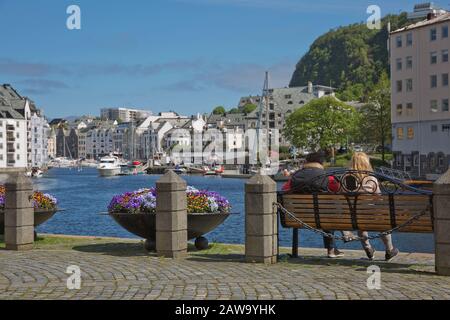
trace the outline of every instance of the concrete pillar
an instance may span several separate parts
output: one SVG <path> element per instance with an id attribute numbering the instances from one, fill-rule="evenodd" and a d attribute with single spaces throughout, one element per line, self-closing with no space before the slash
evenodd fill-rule
<path id="1" fill-rule="evenodd" d="M 278 225 L 277 215 L 273 205 L 276 200 L 276 192 L 277 184 L 268 176 L 258 174 L 251 178 L 245 185 L 245 210 L 246 214 L 245 218 L 246 230 L 245 251 L 246 261 L 260 263 L 273 264 L 277 262 L 278 248 L 278 239 L 277 235 Z"/>
<path id="2" fill-rule="evenodd" d="M 450 169 L 437 181 L 435 183 L 433 187 L 434 201 L 433 208 L 434 206 L 434 220 L 435 242 L 435 260 L 436 272 L 441 275 L 445 275 L 450 276 Z"/>
<path id="3" fill-rule="evenodd" d="M 11 174 L 5 185 L 6 192 L 5 197 L 5 239 L 6 249 L 19 251 L 30 250 L 33 248 L 34 238 L 34 210 L 32 201 L 33 189 L 30 179 L 21 172 Z"/>
<path id="4" fill-rule="evenodd" d="M 156 184 L 157 194 L 156 221 L 156 247 L 157 255 L 169 258 L 184 258 L 187 254 L 187 206 L 186 193 L 187 185 L 185 181 L 172 171 L 168 171 Z"/>

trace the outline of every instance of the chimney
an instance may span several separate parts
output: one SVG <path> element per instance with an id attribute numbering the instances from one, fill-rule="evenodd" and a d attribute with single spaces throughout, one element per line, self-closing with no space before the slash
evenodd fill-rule
<path id="1" fill-rule="evenodd" d="M 308 93 L 311 94 L 313 93 L 313 85 L 311 81 L 309 81 L 308 84 Z"/>

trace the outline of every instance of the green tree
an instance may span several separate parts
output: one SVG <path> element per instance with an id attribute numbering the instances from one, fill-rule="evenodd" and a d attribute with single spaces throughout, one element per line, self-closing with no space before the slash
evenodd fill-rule
<path id="1" fill-rule="evenodd" d="M 226 111 L 224 107 L 222 106 L 218 106 L 213 110 L 213 114 L 218 115 L 222 115 L 226 113 Z"/>
<path id="2" fill-rule="evenodd" d="M 333 158 L 336 144 L 342 144 L 346 143 L 349 136 L 352 136 L 358 123 L 358 118 L 356 110 L 352 107 L 332 97 L 324 97 L 322 98 L 313 100 L 289 116 L 283 131 L 286 138 L 292 142 L 296 147 L 306 148 L 314 150 L 320 149 L 323 150 L 331 150 Z"/>
<path id="3" fill-rule="evenodd" d="M 240 113 L 241 111 L 237 108 L 233 108 L 229 110 L 228 113 L 233 114 Z"/>
<path id="4" fill-rule="evenodd" d="M 255 109 L 256 111 L 257 105 L 249 103 L 247 104 L 242 108 L 242 112 L 248 114 L 254 111 Z"/>
<path id="5" fill-rule="evenodd" d="M 360 136 L 361 140 L 367 143 L 373 143 L 382 147 L 382 160 L 385 161 L 385 151 L 386 145 L 392 140 L 391 115 L 391 105 L 390 101 L 391 95 L 390 81 L 387 74 L 383 71 L 378 82 L 373 88 L 369 95 L 368 104 L 361 108 L 360 113 L 361 118 L 360 129 Z"/>

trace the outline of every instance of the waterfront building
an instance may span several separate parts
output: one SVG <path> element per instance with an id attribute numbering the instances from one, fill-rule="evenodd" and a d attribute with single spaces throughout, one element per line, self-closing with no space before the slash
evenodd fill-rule
<path id="1" fill-rule="evenodd" d="M 449 168 L 450 160 L 450 91 L 449 86 L 450 64 L 449 58 L 450 42 L 449 34 L 450 22 L 450 12 L 437 15 L 429 14 L 427 19 L 410 25 L 404 28 L 391 32 L 390 39 L 391 83 L 392 88 L 391 105 L 393 136 L 394 166 L 398 169 L 407 171 L 414 177 L 427 177 L 431 179 L 443 173 Z"/>
<path id="2" fill-rule="evenodd" d="M 66 128 L 62 127 L 57 129 L 56 130 L 56 157 L 62 157 L 72 159 L 78 159 L 78 131 L 74 128 Z"/>
<path id="3" fill-rule="evenodd" d="M 49 131 L 47 141 L 47 152 L 49 159 L 53 159 L 56 158 L 56 134 L 54 128 L 50 127 L 50 124 L 49 127 Z"/>
<path id="4" fill-rule="evenodd" d="M 47 146 L 47 132 L 49 128 L 48 124 L 41 110 L 37 109 L 33 101 L 25 97 L 22 97 L 10 84 L 5 84 L 0 87 L 0 106 L 4 107 L 3 119 L 14 119 L 16 123 L 14 134 L 12 134 L 12 126 L 8 124 L 10 132 L 8 135 L 9 140 L 4 144 L 8 150 L 8 156 L 2 158 L 6 159 L 6 167 L 41 167 L 46 165 L 48 161 Z M 15 138 L 12 137 L 15 133 Z M 23 132 L 20 131 L 24 128 Z"/>
<path id="5" fill-rule="evenodd" d="M 101 120 L 110 120 L 124 122 L 129 122 L 136 121 L 147 118 L 152 115 L 151 111 L 142 110 L 126 108 L 105 108 L 101 110 Z"/>
<path id="6" fill-rule="evenodd" d="M 38 112 L 32 112 L 31 119 L 31 145 L 32 155 L 31 159 L 32 163 L 32 167 L 37 167 L 41 168 L 47 165 L 49 159 L 48 152 L 48 136 L 50 127 L 46 119 Z"/>

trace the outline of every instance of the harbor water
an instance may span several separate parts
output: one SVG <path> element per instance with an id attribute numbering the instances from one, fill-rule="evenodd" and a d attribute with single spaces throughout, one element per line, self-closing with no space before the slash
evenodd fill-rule
<path id="1" fill-rule="evenodd" d="M 160 176 L 156 175 L 148 175 L 109 177 L 99 177 L 97 170 L 93 168 L 84 168 L 81 172 L 76 169 L 53 168 L 41 178 L 33 180 L 35 189 L 55 195 L 59 201 L 59 207 L 66 210 L 58 213 L 51 219 L 36 230 L 41 233 L 76 235 L 136 238 L 118 225 L 106 213 L 108 204 L 114 195 L 143 188 L 153 187 Z M 238 179 L 227 179 L 219 177 L 183 176 L 188 184 L 199 189 L 217 191 L 231 202 L 234 214 L 222 225 L 206 236 L 210 242 L 243 244 L 245 240 L 244 188 L 246 180 Z M 434 243 L 433 236 L 429 234 L 403 234 L 394 234 L 394 243 L 402 252 L 426 252 L 430 253 L 434 251 Z M 300 246 L 307 247 L 323 247 L 322 238 L 318 235 L 303 229 L 300 233 Z M 292 231 L 280 228 L 280 245 L 290 247 L 292 239 Z M 344 249 L 360 249 L 361 245 L 357 243 L 344 244 L 338 242 L 338 247 Z M 374 240 L 373 244 L 377 250 L 384 250 L 380 240 Z"/>

